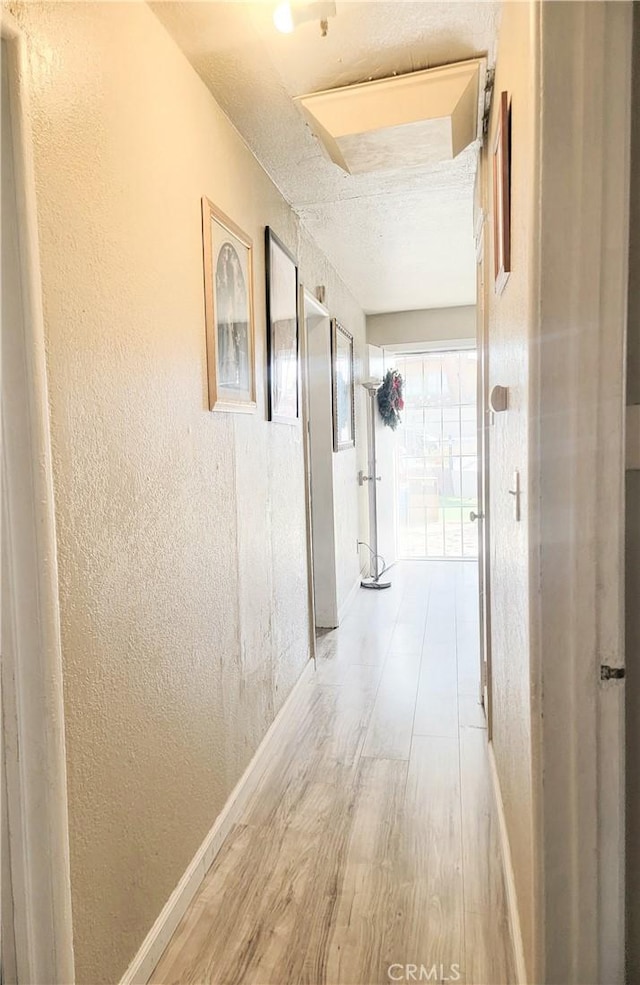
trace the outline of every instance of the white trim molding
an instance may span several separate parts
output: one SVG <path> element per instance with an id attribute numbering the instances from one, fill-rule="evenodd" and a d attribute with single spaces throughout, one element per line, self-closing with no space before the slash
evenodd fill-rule
<path id="1" fill-rule="evenodd" d="M 390 344 L 382 344 L 380 347 L 384 350 L 386 355 L 391 356 L 404 353 L 413 354 L 445 352 L 455 351 L 474 350 L 477 348 L 477 339 L 475 338 L 459 338 L 439 341 L 434 340 L 419 342 L 414 342 Z"/>
<path id="2" fill-rule="evenodd" d="M 296 705 L 314 672 L 314 662 L 310 658 L 297 682 L 275 718 L 248 766 L 231 794 L 150 930 L 121 980 L 120 985 L 146 985 L 180 921 L 190 905 L 230 831 L 239 818 L 244 807 L 259 785 L 269 765 L 273 760 L 273 754 L 296 711 Z"/>
<path id="3" fill-rule="evenodd" d="M 53 485 L 35 191 L 28 98 L 25 40 L 16 21 L 3 8 L 0 23 L 6 58 L 2 67 L 8 103 L 13 172 L 9 193 L 15 198 L 15 208 L 3 221 L 11 222 L 16 245 L 17 286 L 14 291 L 16 317 L 10 331 L 2 325 L 2 514 L 8 579 L 3 585 L 3 635 L 10 643 L 2 654 L 3 742 L 7 773 L 7 805 L 18 981 L 70 985 L 74 979 L 62 673 Z"/>
<path id="4" fill-rule="evenodd" d="M 624 592 L 625 356 L 629 213 L 632 3 L 539 3 L 532 9 L 540 27 L 540 101 L 538 229 L 532 230 L 537 246 L 530 357 L 530 504 L 531 666 L 536 902 L 534 981 L 618 985 L 624 981 L 624 680 L 600 681 L 600 665 L 620 668 L 624 663 Z"/>

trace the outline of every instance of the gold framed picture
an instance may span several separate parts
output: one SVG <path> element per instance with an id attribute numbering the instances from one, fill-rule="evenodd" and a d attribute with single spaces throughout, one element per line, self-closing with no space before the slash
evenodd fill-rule
<path id="1" fill-rule="evenodd" d="M 240 412 L 253 412 L 256 407 L 255 374 L 255 336 L 253 290 L 253 241 L 228 217 L 207 198 L 202 198 L 202 210 L 206 338 L 209 409 L 213 411 Z"/>
<path id="2" fill-rule="evenodd" d="M 353 336 L 333 318 L 331 338 L 332 360 L 332 399 L 333 421 L 333 444 L 335 453 L 355 446 L 355 405 L 354 382 L 354 349 Z"/>
<path id="3" fill-rule="evenodd" d="M 498 108 L 498 119 L 493 154 L 493 221 L 495 292 L 500 295 L 505 287 L 511 271 L 510 174 L 511 169 L 510 152 L 511 148 L 510 131 L 510 114 L 508 93 L 504 90 L 500 95 L 500 102 Z"/>

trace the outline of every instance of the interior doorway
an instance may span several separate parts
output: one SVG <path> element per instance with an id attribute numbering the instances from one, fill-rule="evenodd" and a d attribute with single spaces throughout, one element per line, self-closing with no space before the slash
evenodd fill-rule
<path id="1" fill-rule="evenodd" d="M 2 53 L 0 61 L 1 140 L 0 197 L 2 224 L 0 243 L 2 386 L 0 397 L 1 642 L 0 817 L 0 896 L 0 975 L 3 983 L 38 981 L 55 983 L 74 981 L 64 723 L 53 490 L 35 200 L 27 95 L 24 86 L 25 43 L 14 20 L 3 10 L 0 24 Z"/>
<path id="2" fill-rule="evenodd" d="M 331 328 L 329 311 L 312 294 L 303 289 L 301 293 L 302 333 L 303 342 L 302 361 L 303 400 L 307 494 L 309 577 L 311 597 L 310 607 L 314 633 L 316 628 L 335 628 L 339 622 L 337 587 L 333 468 L 332 395 L 331 362 Z"/>
<path id="3" fill-rule="evenodd" d="M 403 426 L 398 432 L 396 448 L 398 554 L 403 559 L 457 560 L 478 558 L 478 532 L 474 518 L 478 512 L 477 467 L 477 351 L 473 345 L 463 348 L 397 353 L 393 360 L 405 381 L 405 406 Z"/>

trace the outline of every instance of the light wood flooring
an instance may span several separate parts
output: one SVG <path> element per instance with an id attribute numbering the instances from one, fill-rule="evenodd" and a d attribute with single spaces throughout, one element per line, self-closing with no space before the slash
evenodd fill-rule
<path id="1" fill-rule="evenodd" d="M 317 669 L 310 684 L 300 691 L 280 750 L 221 851 L 150 979 L 155 983 L 231 985 L 371 985 L 393 981 L 457 981 L 466 985 L 501 985 L 515 981 L 482 708 L 478 703 L 479 673 L 476 564 L 465 562 L 403 562 L 391 570 L 392 588 L 384 592 L 360 591 L 340 629 L 319 638 Z"/>

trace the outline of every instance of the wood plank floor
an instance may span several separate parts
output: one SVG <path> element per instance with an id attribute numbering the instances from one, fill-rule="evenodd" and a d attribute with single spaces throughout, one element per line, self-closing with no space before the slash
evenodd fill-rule
<path id="1" fill-rule="evenodd" d="M 150 981 L 159 985 L 372 985 L 397 980 L 457 981 L 466 985 L 506 985 L 515 981 L 497 828 L 491 788 L 484 715 L 478 702 L 479 678 L 476 565 L 463 562 L 402 562 L 392 570 L 392 589 L 382 592 L 360 591 L 340 628 L 319 638 L 317 669 L 309 686 L 300 690 L 282 745 L 239 822 L 232 830 L 198 894 L 177 929 Z"/>

